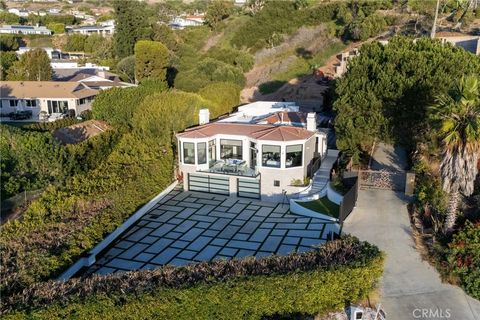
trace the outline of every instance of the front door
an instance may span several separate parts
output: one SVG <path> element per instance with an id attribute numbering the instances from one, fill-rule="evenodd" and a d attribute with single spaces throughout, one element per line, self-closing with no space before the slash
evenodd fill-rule
<path id="1" fill-rule="evenodd" d="M 250 145 L 250 168 L 255 170 L 257 165 L 257 152 L 258 152 L 256 147 L 256 143 L 251 142 Z"/>

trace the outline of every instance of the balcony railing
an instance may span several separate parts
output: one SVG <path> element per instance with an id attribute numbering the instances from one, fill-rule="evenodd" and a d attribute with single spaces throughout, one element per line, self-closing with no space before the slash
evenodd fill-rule
<path id="1" fill-rule="evenodd" d="M 258 170 L 250 168 L 245 160 L 231 159 L 222 160 L 212 161 L 209 166 L 208 170 L 197 170 L 200 172 L 205 172 L 221 174 L 230 175 L 249 177 L 257 177 L 259 174 Z"/>

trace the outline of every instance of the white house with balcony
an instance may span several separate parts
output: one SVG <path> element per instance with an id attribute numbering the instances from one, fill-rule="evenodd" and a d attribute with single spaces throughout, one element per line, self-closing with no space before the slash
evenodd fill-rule
<path id="1" fill-rule="evenodd" d="M 31 111 L 33 120 L 38 120 L 41 114 L 51 118 L 56 118 L 68 113 L 74 115 L 78 115 L 82 112 L 90 109 L 93 101 L 98 91 L 90 88 L 83 83 L 73 82 L 45 81 L 2 81 L 0 88 L 1 97 L 0 104 L 0 112 L 2 116 L 21 111 Z"/>
<path id="2" fill-rule="evenodd" d="M 214 122 L 209 122 L 208 109 L 201 109 L 200 114 L 200 125 L 177 134 L 178 146 L 179 169 L 185 190 L 199 191 L 262 199 L 280 200 L 286 195 L 297 193 L 306 187 L 300 186 L 306 178 L 312 176 L 312 170 L 325 154 L 327 149 L 326 142 L 327 138 L 325 134 L 317 130 L 315 113 L 302 113 L 294 103 L 276 102 L 256 102 L 238 108 L 237 112 Z"/>

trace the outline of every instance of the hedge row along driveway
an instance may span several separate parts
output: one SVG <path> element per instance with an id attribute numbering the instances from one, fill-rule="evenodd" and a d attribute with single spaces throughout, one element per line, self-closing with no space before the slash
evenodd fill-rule
<path id="1" fill-rule="evenodd" d="M 287 315 L 295 313 L 314 314 L 342 308 L 345 303 L 365 298 L 374 288 L 383 271 L 383 254 L 374 246 L 353 237 L 346 238 L 329 242 L 315 251 L 256 259 L 252 258 L 194 264 L 184 267 L 165 267 L 155 270 L 131 272 L 113 275 L 74 279 L 64 282 L 51 281 L 32 286 L 21 294 L 2 301 L 2 311 L 21 310 L 7 315 L 4 319 L 20 319 L 30 317 L 41 319 L 58 319 L 73 315 L 81 319 L 123 318 L 126 314 L 132 319 L 238 319 L 242 318 L 256 319 L 271 315 Z"/>

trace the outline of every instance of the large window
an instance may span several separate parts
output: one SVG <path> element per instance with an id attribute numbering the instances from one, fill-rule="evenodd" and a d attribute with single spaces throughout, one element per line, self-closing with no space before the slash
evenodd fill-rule
<path id="1" fill-rule="evenodd" d="M 262 166 L 267 167 L 274 167 L 279 168 L 281 163 L 280 158 L 281 147 L 280 146 L 270 145 L 263 145 L 262 148 Z"/>
<path id="2" fill-rule="evenodd" d="M 238 140 L 221 139 L 220 142 L 220 147 L 221 159 L 243 159 L 242 156 L 242 141 Z"/>
<path id="3" fill-rule="evenodd" d="M 29 107 L 33 108 L 37 107 L 37 101 L 35 100 L 25 100 L 26 107 Z"/>
<path id="4" fill-rule="evenodd" d="M 216 159 L 216 141 L 214 140 L 210 140 L 208 143 L 209 160 L 211 161 L 215 161 Z"/>
<path id="5" fill-rule="evenodd" d="M 56 113 L 66 113 L 66 112 L 68 109 L 68 101 L 64 101 L 60 100 L 59 101 L 55 100 L 48 100 L 47 102 L 48 110 L 49 114 Z"/>
<path id="6" fill-rule="evenodd" d="M 198 143 L 197 144 L 197 164 L 204 164 L 207 162 L 206 153 L 206 142 L 200 142 Z"/>
<path id="7" fill-rule="evenodd" d="M 285 164 L 287 168 L 293 167 L 297 167 L 302 166 L 302 161 L 303 155 L 302 151 L 303 147 L 300 143 L 300 145 L 296 145 L 286 146 L 286 162 Z"/>
<path id="8" fill-rule="evenodd" d="M 18 100 L 9 100 L 9 103 L 10 107 L 16 107 L 18 102 Z"/>
<path id="9" fill-rule="evenodd" d="M 195 147 L 194 143 L 188 142 L 184 142 L 183 145 L 183 162 L 186 164 L 195 164 Z"/>

